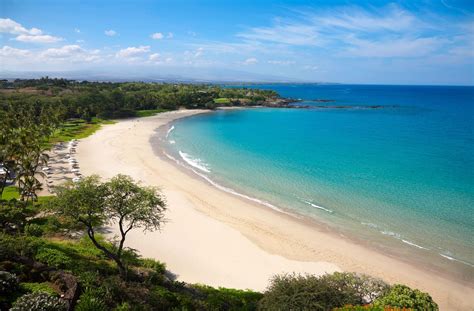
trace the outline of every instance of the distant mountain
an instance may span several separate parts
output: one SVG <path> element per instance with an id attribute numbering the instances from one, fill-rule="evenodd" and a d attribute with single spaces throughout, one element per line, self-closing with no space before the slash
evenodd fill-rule
<path id="1" fill-rule="evenodd" d="M 3 71 L 0 75 L 0 79 L 14 79 L 19 78 L 23 79 L 34 78 L 39 78 L 45 76 L 78 80 L 119 82 L 132 81 L 154 82 L 209 83 L 309 83 L 314 83 L 317 81 L 310 81 L 291 78 L 241 71 L 212 69 L 201 68 L 192 70 L 180 68 L 169 70 L 176 73 L 164 73 L 144 72 L 141 67 L 135 69 L 121 72 L 112 70 L 100 72 L 91 70 L 75 71 Z"/>

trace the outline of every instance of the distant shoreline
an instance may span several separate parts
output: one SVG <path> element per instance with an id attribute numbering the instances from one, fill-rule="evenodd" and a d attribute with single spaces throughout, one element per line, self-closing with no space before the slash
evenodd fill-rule
<path id="1" fill-rule="evenodd" d="M 118 172 L 131 175 L 147 184 L 160 186 L 169 200 L 170 214 L 170 224 L 160 233 L 143 235 L 140 231 L 134 234 L 129 242 L 146 256 L 153 256 L 166 262 L 183 280 L 203 282 L 214 285 L 261 289 L 266 283 L 269 274 L 287 271 L 327 272 L 337 270 L 337 266 L 345 270 L 367 273 L 380 277 L 391 283 L 405 283 L 429 292 L 443 309 L 463 310 L 474 304 L 472 286 L 462 284 L 422 270 L 327 232 L 322 228 L 316 228 L 290 217 L 250 203 L 219 190 L 196 178 L 192 178 L 174 165 L 155 156 L 149 141 L 158 127 L 167 125 L 174 120 L 207 111 L 180 111 L 159 114 L 153 117 L 123 121 L 105 127 L 79 144 L 77 156 L 84 174 L 97 173 L 107 179 Z M 189 262 L 190 258 L 198 262 L 202 259 L 202 265 L 196 265 L 197 272 Z M 227 256 L 236 251 L 236 262 L 229 263 Z M 219 276 L 231 269 L 236 275 Z M 222 264 L 228 268 L 224 271 L 220 270 Z M 178 245 L 187 245 L 184 250 Z M 189 228 L 193 228 L 190 236 Z"/>

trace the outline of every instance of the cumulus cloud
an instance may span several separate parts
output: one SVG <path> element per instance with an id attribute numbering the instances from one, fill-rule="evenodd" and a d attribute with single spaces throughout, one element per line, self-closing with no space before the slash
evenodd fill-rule
<path id="1" fill-rule="evenodd" d="M 160 54 L 158 53 L 154 53 L 150 55 L 149 54 L 148 61 L 154 64 L 163 64 L 172 62 L 172 58 L 170 57 L 164 57 Z"/>
<path id="2" fill-rule="evenodd" d="M 15 58 L 20 57 L 26 57 L 31 55 L 31 53 L 29 50 L 19 49 L 8 46 L 3 46 L 0 50 L 0 55 L 2 58 L 6 58 L 15 57 Z"/>
<path id="3" fill-rule="evenodd" d="M 156 32 L 158 33 L 154 33 L 150 36 L 152 39 L 159 40 L 160 40 L 164 38 L 164 35 L 160 32 Z"/>
<path id="4" fill-rule="evenodd" d="M 116 54 L 116 57 L 121 58 L 126 58 L 131 59 L 139 57 L 150 52 L 150 46 L 140 46 L 136 47 L 130 47 L 123 49 L 119 50 Z"/>
<path id="5" fill-rule="evenodd" d="M 31 28 L 29 29 L 23 26 L 19 23 L 11 19 L 7 18 L 0 18 L 0 33 L 7 33 L 12 35 L 16 35 L 15 40 L 23 42 L 42 43 L 52 43 L 57 42 L 62 40 L 62 38 L 49 35 L 43 34 L 42 30 L 35 28 Z"/>
<path id="6" fill-rule="evenodd" d="M 9 18 L 0 18 L 0 32 L 19 35 L 19 34 L 36 35 L 41 35 L 42 31 L 38 28 L 34 28 L 28 29 L 24 27 L 19 23 Z"/>
<path id="7" fill-rule="evenodd" d="M 105 30 L 104 33 L 107 37 L 108 36 L 112 37 L 118 34 L 117 33 L 117 32 L 111 29 L 109 30 Z"/>
<path id="8" fill-rule="evenodd" d="M 53 48 L 47 49 L 39 53 L 39 57 L 44 60 L 49 61 L 57 61 L 80 62 L 91 62 L 101 60 L 100 54 L 100 50 L 87 50 L 78 45 L 66 45 L 59 48 Z"/>
<path id="9" fill-rule="evenodd" d="M 17 41 L 25 42 L 40 43 L 52 43 L 57 42 L 62 40 L 62 38 L 56 37 L 49 35 L 25 35 L 21 34 L 23 35 L 19 35 L 14 39 Z"/>
<path id="10" fill-rule="evenodd" d="M 253 65 L 258 63 L 258 60 L 257 59 L 252 57 L 253 58 L 249 58 L 242 62 L 243 65 Z"/>

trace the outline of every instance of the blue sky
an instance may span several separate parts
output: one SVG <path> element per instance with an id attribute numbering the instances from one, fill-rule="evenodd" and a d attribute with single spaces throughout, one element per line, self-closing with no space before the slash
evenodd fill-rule
<path id="1" fill-rule="evenodd" d="M 20 1 L 2 0 L 0 7 L 0 65 L 2 71 L 48 71 L 77 71 L 126 77 L 157 77 L 178 76 L 192 78 L 238 80 L 289 80 L 352 83 L 407 84 L 451 84 L 474 85 L 474 1 L 439 0 L 421 1 L 298 1 L 179 1 Z"/>

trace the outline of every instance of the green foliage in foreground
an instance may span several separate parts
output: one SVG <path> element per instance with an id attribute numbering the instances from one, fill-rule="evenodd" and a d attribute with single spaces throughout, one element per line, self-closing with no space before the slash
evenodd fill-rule
<path id="1" fill-rule="evenodd" d="M 199 284 L 189 284 L 174 280 L 166 269 L 165 264 L 152 259 L 141 258 L 133 249 L 123 248 L 122 262 L 128 271 L 127 278 L 120 277 L 117 263 L 96 247 L 87 236 L 72 238 L 64 234 L 79 226 L 68 219 L 50 214 L 39 204 L 12 201 L 0 206 L 0 310 L 62 310 L 68 305 L 79 311 L 94 310 L 243 310 L 333 310 L 356 311 L 369 310 L 376 311 L 439 310 L 429 295 L 402 285 L 390 286 L 378 279 L 352 273 L 337 273 L 321 276 L 288 274 L 275 276 L 264 293 L 245 290 L 212 287 Z M 106 240 L 102 235 L 96 234 L 97 242 L 111 250 L 116 249 L 116 244 Z M 71 288 L 77 292 L 72 296 L 64 295 Z M 12 217 L 18 211 L 13 209 L 20 209 L 20 217 Z M 70 283 L 65 283 L 61 275 Z"/>
<path id="2" fill-rule="evenodd" d="M 35 293 L 28 294 L 21 297 L 14 303 L 10 311 L 66 311 L 67 307 L 64 301 L 57 297 L 44 292 L 33 292 Z"/>
<path id="3" fill-rule="evenodd" d="M 422 292 L 417 289 L 412 289 L 407 286 L 398 284 L 392 287 L 388 293 L 388 294 L 383 296 L 376 300 L 374 304 L 378 306 L 405 307 L 410 308 L 414 310 L 438 310 L 438 307 L 429 294 Z"/>

